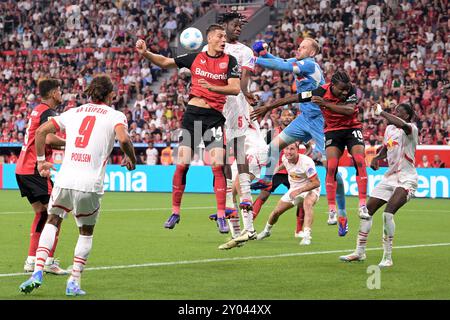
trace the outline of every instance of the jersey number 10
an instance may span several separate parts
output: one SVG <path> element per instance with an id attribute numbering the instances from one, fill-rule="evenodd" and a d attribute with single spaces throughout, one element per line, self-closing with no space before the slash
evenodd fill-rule
<path id="1" fill-rule="evenodd" d="M 78 132 L 80 136 L 78 136 L 75 140 L 75 146 L 78 148 L 85 148 L 88 144 L 95 124 L 96 118 L 95 116 L 86 116 L 83 120 L 81 124 Z"/>

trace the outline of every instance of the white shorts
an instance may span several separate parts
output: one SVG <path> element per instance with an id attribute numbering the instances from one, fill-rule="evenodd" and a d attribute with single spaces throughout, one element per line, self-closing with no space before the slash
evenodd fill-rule
<path id="1" fill-rule="evenodd" d="M 307 195 L 312 194 L 316 195 L 316 199 L 314 203 L 315 204 L 319 200 L 320 194 L 320 188 L 316 188 L 314 189 L 300 194 L 292 200 L 290 197 L 291 192 L 297 188 L 291 189 L 293 188 L 289 189 L 287 193 L 284 194 L 280 200 L 287 203 L 290 203 L 295 206 L 302 204 Z"/>
<path id="2" fill-rule="evenodd" d="M 224 107 L 224 116 L 226 119 L 225 126 L 226 140 L 230 141 L 235 138 L 241 137 L 246 135 L 246 131 L 249 125 L 249 105 L 245 98 L 244 94 L 241 92 L 236 96 L 227 96 L 227 101 Z"/>
<path id="3" fill-rule="evenodd" d="M 377 198 L 388 202 L 397 187 L 403 187 L 407 192 L 407 201 L 409 201 L 414 195 L 417 188 L 417 180 L 407 180 L 400 182 L 397 175 L 392 175 L 389 177 L 383 176 L 382 181 L 371 191 L 370 197 Z"/>
<path id="4" fill-rule="evenodd" d="M 83 225 L 95 225 L 98 218 L 102 194 L 99 194 L 90 192 L 86 192 L 56 187 L 54 187 L 49 201 L 48 208 L 49 214 L 53 214 L 65 219 L 70 211 L 75 218 L 77 226 L 80 227 Z"/>

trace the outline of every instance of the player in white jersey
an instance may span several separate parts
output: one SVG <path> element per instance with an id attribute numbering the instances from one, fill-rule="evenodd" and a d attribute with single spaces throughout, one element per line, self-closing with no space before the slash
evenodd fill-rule
<path id="1" fill-rule="evenodd" d="M 72 272 L 67 282 L 66 295 L 73 296 L 86 294 L 80 287 L 81 275 L 92 247 L 93 235 L 94 228 L 99 214 L 101 198 L 103 194 L 103 184 L 107 162 L 113 149 L 116 136 L 126 156 L 122 164 L 129 170 L 135 170 L 136 158 L 132 142 L 129 137 L 127 120 L 124 114 L 109 107 L 114 96 L 113 85 L 108 75 L 99 75 L 94 78 L 86 91 L 87 95 L 91 97 L 92 102 L 69 110 L 51 119 L 39 127 L 36 134 L 36 150 L 39 174 L 45 177 L 50 175 L 51 163 L 45 162 L 44 147 L 46 135 L 64 129 L 66 133 L 66 145 L 64 158 L 51 195 L 48 210 L 49 216 L 41 235 L 37 251 L 35 268 L 32 277 L 19 287 L 22 292 L 28 293 L 42 284 L 43 276 L 42 271 L 45 260 L 54 243 L 57 227 L 69 212 L 73 213 L 80 233 L 75 249 Z"/>
<path id="2" fill-rule="evenodd" d="M 286 169 L 288 173 L 290 188 L 286 194 L 280 199 L 277 205 L 270 215 L 265 227 L 263 231 L 257 235 L 257 239 L 261 240 L 270 236 L 272 227 L 278 220 L 279 216 L 294 206 L 303 206 L 305 214 L 304 221 L 304 236 L 299 245 L 309 245 L 311 242 L 311 231 L 313 220 L 313 207 L 317 202 L 320 196 L 320 183 L 314 162 L 310 157 L 298 153 L 299 149 L 297 142 L 288 146 L 284 150 L 284 154 L 282 157 L 282 163 L 275 171 Z"/>
<path id="3" fill-rule="evenodd" d="M 249 90 L 249 81 L 255 66 L 255 61 L 253 50 L 238 41 L 244 20 L 242 15 L 236 12 L 229 12 L 222 15 L 221 20 L 227 35 L 227 41 L 224 51 L 228 54 L 233 55 L 237 60 L 241 75 L 241 93 L 236 96 L 227 96 L 227 101 L 224 107 L 223 113 L 226 119 L 226 129 L 227 151 L 233 150 L 237 166 L 240 198 L 240 206 L 243 219 L 244 230 L 240 232 L 239 217 L 235 215 L 236 209 L 233 193 L 233 183 L 234 179 L 231 168 L 228 162 L 230 156 L 227 156 L 227 164 L 225 168 L 225 175 L 227 179 L 227 213 L 230 217 L 229 221 L 232 238 L 239 237 L 245 241 L 256 239 L 256 232 L 253 225 L 252 197 L 250 187 L 252 176 L 249 166 L 249 160 L 253 160 L 252 168 L 254 172 L 258 163 L 265 164 L 267 155 L 259 147 L 263 141 L 258 122 L 250 120 L 250 112 L 254 110 L 251 106 L 257 104 L 254 96 Z M 214 220 L 216 215 L 211 215 L 210 219 Z M 203 50 L 208 50 L 206 45 Z M 250 144 L 253 148 L 247 148 Z"/>
<path id="4" fill-rule="evenodd" d="M 393 265 L 392 254 L 392 247 L 395 229 L 394 214 L 413 197 L 417 188 L 418 180 L 418 176 L 415 167 L 415 153 L 418 142 L 418 129 L 411 121 L 414 115 L 412 107 L 408 104 L 400 104 L 395 109 L 396 116 L 383 111 L 381 106 L 377 105 L 375 109 L 375 114 L 384 117 L 390 123 L 387 127 L 384 136 L 383 146 L 371 162 L 372 169 L 377 170 L 379 167 L 378 161 L 387 158 L 389 168 L 384 175 L 382 180 L 373 190 L 367 204 L 370 219 L 361 219 L 359 233 L 357 239 L 357 244 L 356 251 L 351 254 L 339 257 L 343 261 L 360 261 L 365 260 L 366 256 L 365 252 L 368 235 L 372 226 L 372 216 L 382 206 L 387 203 L 383 215 L 383 244 L 384 252 L 383 257 L 379 265 L 381 267 L 389 267 Z"/>

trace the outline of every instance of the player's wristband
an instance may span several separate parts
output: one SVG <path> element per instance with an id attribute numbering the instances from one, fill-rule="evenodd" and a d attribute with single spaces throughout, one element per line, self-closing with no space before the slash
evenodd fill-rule
<path id="1" fill-rule="evenodd" d="M 45 161 L 46 160 L 45 155 L 43 156 L 37 156 L 37 161 Z"/>

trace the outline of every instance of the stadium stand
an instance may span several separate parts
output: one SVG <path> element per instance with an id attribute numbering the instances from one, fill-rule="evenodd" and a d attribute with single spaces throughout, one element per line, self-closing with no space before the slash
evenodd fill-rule
<path id="1" fill-rule="evenodd" d="M 168 144 L 176 144 L 181 119 L 188 99 L 187 86 L 190 75 L 184 70 L 175 71 L 159 83 L 159 90 L 152 89 L 161 78 L 162 70 L 139 59 L 133 49 L 136 38 L 144 38 L 153 51 L 168 56 L 172 55 L 170 44 L 180 30 L 214 6 L 212 1 L 161 1 L 144 0 L 136 2 L 116 1 L 23 1 L 0 2 L 0 122 L 1 126 L 0 143 L 22 143 L 29 113 L 37 103 L 36 82 L 42 76 L 49 75 L 61 79 L 64 103 L 60 111 L 87 102 L 82 92 L 95 73 L 104 72 L 111 74 L 117 86 L 118 97 L 113 106 L 126 114 L 130 123 L 130 132 L 134 142 L 144 145 L 151 141 L 160 151 Z M 450 90 L 443 89 L 450 81 L 448 66 L 450 59 L 449 23 L 446 0 L 427 2 L 402 0 L 398 6 L 390 6 L 381 1 L 309 1 L 291 0 L 274 2 L 276 6 L 285 8 L 278 13 L 278 20 L 255 38 L 268 42 L 272 53 L 287 59 L 305 36 L 315 37 L 323 48 L 318 58 L 328 80 L 336 68 L 344 68 L 357 86 L 365 137 L 368 146 L 375 146 L 381 143 L 386 123 L 372 115 L 370 106 L 378 102 L 389 108 L 398 103 L 407 102 L 413 104 L 417 117 L 416 122 L 420 131 L 420 143 L 430 145 L 450 145 Z M 294 91 L 292 75 L 258 68 L 250 85 L 265 104 Z M 277 124 L 280 111 L 275 111 L 262 120 L 261 127 L 266 130 Z M 14 159 L 10 149 L 1 152 L 6 163 Z M 141 149 L 142 163 L 146 162 L 145 147 Z M 114 164 L 120 161 L 120 156 L 116 154 L 112 156 Z"/>

